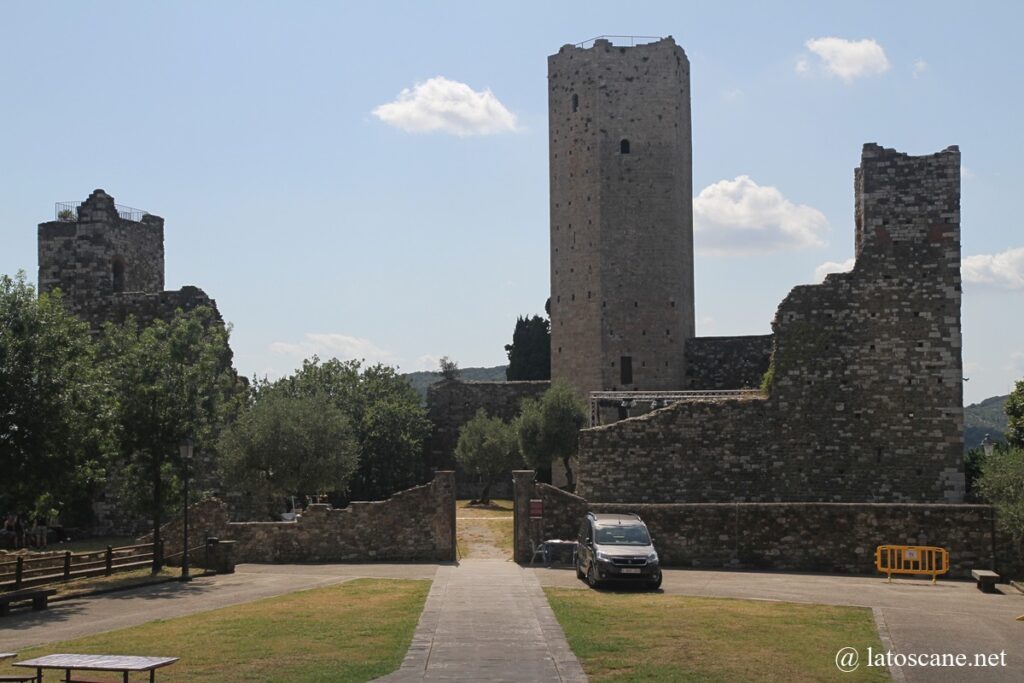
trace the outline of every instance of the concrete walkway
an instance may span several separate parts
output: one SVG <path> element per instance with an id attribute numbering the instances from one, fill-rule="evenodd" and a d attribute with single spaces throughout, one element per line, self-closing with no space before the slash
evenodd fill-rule
<path id="1" fill-rule="evenodd" d="M 513 681 L 536 682 L 585 681 L 586 677 L 576 657 L 571 651 L 534 574 L 510 561 L 488 559 L 466 559 L 456 567 L 446 566 L 439 568 L 413 638 L 412 644 L 399 671 L 378 681 Z"/>
<path id="2" fill-rule="evenodd" d="M 890 638 L 892 651 L 904 654 L 963 653 L 973 660 L 975 654 L 997 654 L 1005 651 L 1005 666 L 936 668 L 904 666 L 892 672 L 895 680 L 918 681 L 1024 681 L 1024 623 L 1014 619 L 1024 613 L 1024 596 L 1010 586 L 1000 585 L 1003 594 L 984 594 L 977 590 L 973 582 L 941 580 L 935 586 L 927 579 L 895 579 L 889 585 L 883 577 L 728 571 L 664 570 L 663 593 L 707 597 L 724 597 L 864 607 L 872 608 L 883 644 Z M 570 567 L 553 569 L 530 569 L 542 585 L 586 589 Z M 858 647 L 862 658 L 866 654 L 861 644 L 849 643 L 849 647 Z M 819 655 L 834 658 L 835 652 Z"/>
<path id="3" fill-rule="evenodd" d="M 35 645 L 71 639 L 137 625 L 158 619 L 167 619 L 252 601 L 300 590 L 320 587 L 362 577 L 381 578 L 432 579 L 437 569 L 436 564 L 272 565 L 238 565 L 235 574 L 196 579 L 184 584 L 176 582 L 53 603 L 46 611 L 16 611 L 0 620 L 0 651 L 19 651 Z"/>

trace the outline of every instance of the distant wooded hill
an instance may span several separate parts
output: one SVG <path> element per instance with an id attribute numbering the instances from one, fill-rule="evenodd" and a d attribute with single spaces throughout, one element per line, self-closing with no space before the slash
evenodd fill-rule
<path id="1" fill-rule="evenodd" d="M 1008 395 L 991 397 L 975 404 L 965 407 L 965 450 L 980 446 L 986 434 L 990 435 L 993 440 L 1005 442 L 1005 437 L 1004 433 L 1007 427 L 1007 418 L 1004 408 Z"/>
<path id="2" fill-rule="evenodd" d="M 460 368 L 460 379 L 467 381 L 493 381 L 502 382 L 506 381 L 506 365 L 491 367 Z M 440 372 L 421 371 L 404 374 L 413 387 L 420 395 L 422 400 L 426 399 L 427 388 L 441 379 Z"/>

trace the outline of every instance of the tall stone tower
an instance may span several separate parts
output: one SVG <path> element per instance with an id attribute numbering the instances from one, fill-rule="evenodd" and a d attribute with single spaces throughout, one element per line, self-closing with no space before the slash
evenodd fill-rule
<path id="1" fill-rule="evenodd" d="M 65 303 L 72 312 L 96 325 L 102 316 L 99 309 L 108 308 L 110 296 L 128 292 L 160 293 L 164 288 L 164 219 L 138 210 L 115 206 L 113 198 L 101 189 L 97 189 L 75 209 L 72 204 L 64 205 L 56 220 L 38 224 L 38 289 L 44 293 L 59 288 L 63 293 Z"/>
<path id="2" fill-rule="evenodd" d="M 552 363 L 552 379 L 564 379 L 582 393 L 597 390 L 670 390 L 684 387 L 684 343 L 694 335 L 692 216 L 692 167 L 689 62 L 683 50 L 670 37 L 650 43 L 623 48 L 599 38 L 588 48 L 566 45 L 549 58 L 549 112 Z"/>

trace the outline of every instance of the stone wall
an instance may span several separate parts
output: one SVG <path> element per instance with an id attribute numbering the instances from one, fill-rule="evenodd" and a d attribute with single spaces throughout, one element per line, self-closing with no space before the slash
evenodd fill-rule
<path id="1" fill-rule="evenodd" d="M 102 308 L 106 299 L 121 292 L 161 292 L 164 286 L 164 220 L 158 216 L 144 213 L 139 221 L 122 218 L 111 196 L 98 188 L 78 208 L 75 216 L 69 219 L 43 223 L 38 226 L 38 283 L 40 292 L 48 292 L 58 288 L 63 292 L 66 304 L 73 313 L 91 322 L 98 307 Z"/>
<path id="2" fill-rule="evenodd" d="M 458 498 L 476 498 L 480 493 L 482 484 L 473 476 L 461 471 L 454 459 L 454 451 L 458 441 L 460 427 L 471 419 L 481 407 L 488 415 L 510 421 L 518 415 L 522 401 L 527 398 L 538 398 L 551 386 L 549 381 L 475 382 L 452 380 L 443 380 L 430 386 L 427 391 L 427 413 L 433 428 L 426 445 L 427 462 L 431 467 L 456 470 Z M 501 477 L 498 484 L 492 488 L 492 497 L 507 497 L 511 494 L 511 474 Z"/>
<path id="3" fill-rule="evenodd" d="M 98 188 L 80 205 L 72 218 L 42 223 L 38 227 L 38 288 L 41 293 L 59 289 L 69 310 L 88 322 L 95 331 L 105 322 L 122 323 L 130 314 L 146 325 L 156 319 L 170 320 L 178 309 L 188 311 L 205 305 L 214 311 L 217 320 L 222 321 L 215 302 L 202 290 L 191 285 L 178 290 L 164 290 L 164 218 L 144 213 L 138 221 L 122 217 L 111 196 Z"/>
<path id="4" fill-rule="evenodd" d="M 857 181 L 857 259 L 852 272 L 829 275 L 822 284 L 795 287 L 780 305 L 774 320 L 774 381 L 767 397 L 743 401 L 731 400 L 682 403 L 613 424 L 581 431 L 578 493 L 595 502 L 700 503 L 723 502 L 961 502 L 964 494 L 962 459 L 963 412 L 960 320 L 959 153 L 955 146 L 931 156 L 911 157 L 870 144 L 865 146 Z"/>
<path id="5" fill-rule="evenodd" d="M 673 567 L 753 569 L 874 574 L 874 548 L 883 544 L 932 545 L 946 548 L 950 557 L 950 577 L 969 577 L 971 568 L 1005 568 L 1012 558 L 1007 538 L 995 535 L 992 506 L 955 504 L 785 503 L 712 503 L 680 504 L 594 503 L 544 484 L 533 484 L 533 472 L 516 472 L 515 510 L 517 527 L 516 561 L 530 561 L 530 540 L 557 538 L 575 539 L 579 525 L 586 512 L 639 514 L 648 526 L 662 562 Z M 539 523 L 519 522 L 527 519 L 529 498 L 544 500 L 544 518 Z"/>
<path id="6" fill-rule="evenodd" d="M 763 377 L 769 366 L 774 340 L 773 335 L 722 337 L 697 337 L 687 340 L 685 347 L 686 369 L 686 388 L 692 390 L 722 390 L 760 388 Z"/>
<path id="7" fill-rule="evenodd" d="M 454 472 L 440 471 L 430 483 L 397 493 L 385 501 L 353 502 L 345 509 L 334 509 L 327 505 L 312 505 L 294 522 L 229 522 L 227 506 L 223 501 L 212 499 L 197 504 L 190 509 L 190 545 L 197 546 L 208 536 L 235 541 L 235 558 L 237 562 L 273 563 L 320 562 L 422 561 L 455 561 L 455 515 Z M 182 532 L 180 519 L 161 527 L 167 555 L 181 552 Z M 139 542 L 151 541 L 151 536 L 145 536 Z"/>
<path id="8" fill-rule="evenodd" d="M 690 65 L 684 50 L 671 37 L 626 48 L 600 38 L 587 48 L 567 44 L 548 58 L 550 189 L 551 290 L 550 295 L 552 379 L 564 379 L 582 393 L 597 390 L 677 390 L 684 386 L 684 342 L 694 334 L 690 85 Z"/>

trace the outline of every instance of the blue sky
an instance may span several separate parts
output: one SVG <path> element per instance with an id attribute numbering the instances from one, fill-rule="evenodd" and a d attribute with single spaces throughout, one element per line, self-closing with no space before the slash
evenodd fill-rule
<path id="1" fill-rule="evenodd" d="M 766 334 L 777 305 L 793 285 L 815 281 L 816 268 L 852 257 L 852 173 L 865 141 L 924 155 L 958 143 L 963 154 L 963 250 L 971 265 L 964 293 L 965 396 L 968 403 L 1008 390 L 1024 373 L 1024 241 L 1014 207 L 1024 180 L 1024 146 L 1017 29 L 1024 21 L 1020 3 L 905 2 L 897 3 L 505 3 L 5 2 L 0 30 L 0 169 L 0 273 L 36 272 L 36 224 L 52 218 L 54 201 L 79 201 L 100 186 L 120 202 L 166 218 L 167 287 L 197 284 L 214 297 L 233 330 L 236 365 L 245 375 L 285 374 L 311 352 L 399 364 L 403 370 L 433 368 L 437 357 L 448 354 L 464 366 L 501 364 L 517 315 L 542 312 L 549 288 L 546 57 L 562 46 L 603 34 L 673 35 L 691 58 L 695 194 L 705 192 L 696 238 L 697 334 Z M 465 106 L 438 122 L 430 119 L 432 95 Z M 755 251 L 737 228 L 760 230 L 765 239 Z"/>

